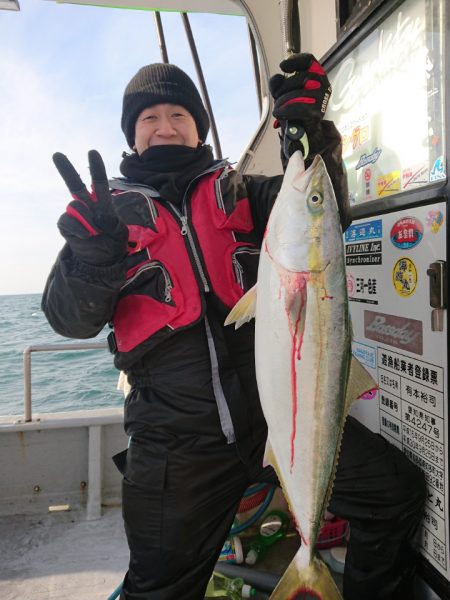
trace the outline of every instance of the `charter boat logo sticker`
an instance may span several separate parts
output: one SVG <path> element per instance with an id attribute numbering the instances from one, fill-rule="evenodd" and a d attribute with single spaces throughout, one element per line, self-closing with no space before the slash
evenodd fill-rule
<path id="1" fill-rule="evenodd" d="M 417 354 L 422 355 L 423 351 L 423 326 L 422 322 L 414 319 L 365 310 L 364 313 L 364 334 L 365 338 L 373 340 L 379 343 L 402 349 Z"/>
<path id="2" fill-rule="evenodd" d="M 444 219 L 443 214 L 440 210 L 430 210 L 426 216 L 426 224 L 430 229 L 432 233 L 437 234 L 440 229 Z"/>
<path id="3" fill-rule="evenodd" d="M 430 182 L 445 179 L 446 177 L 445 168 L 445 164 L 442 155 L 436 159 L 431 170 L 430 175 Z"/>
<path id="4" fill-rule="evenodd" d="M 394 246 L 400 249 L 409 249 L 413 248 L 419 244 L 423 237 L 423 226 L 419 219 L 412 217 L 405 217 L 397 221 L 396 221 L 391 229 L 390 236 L 391 241 Z"/>
<path id="5" fill-rule="evenodd" d="M 417 286 L 417 270 L 413 261 L 407 257 L 401 257 L 395 264 L 393 271 L 393 284 L 398 294 L 402 297 L 407 297 L 413 294 Z"/>
<path id="6" fill-rule="evenodd" d="M 364 241 L 371 239 L 380 238 L 382 237 L 382 222 L 381 218 L 376 220 L 366 221 L 362 223 L 354 224 L 347 228 L 345 232 L 345 242 L 349 242 Z"/>

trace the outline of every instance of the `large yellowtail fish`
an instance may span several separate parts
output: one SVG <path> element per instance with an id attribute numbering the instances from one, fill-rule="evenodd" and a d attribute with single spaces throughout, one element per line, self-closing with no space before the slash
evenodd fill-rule
<path id="1" fill-rule="evenodd" d="M 330 497 L 345 419 L 352 401 L 377 385 L 364 368 L 352 357 L 343 243 L 338 209 L 331 182 L 322 158 L 316 155 L 311 166 L 305 171 L 303 156 L 297 151 L 291 156 L 279 194 L 270 215 L 261 250 L 257 283 L 234 307 L 226 321 L 238 327 L 252 317 L 256 318 L 255 352 L 257 381 L 263 409 L 268 427 L 268 439 L 265 460 L 275 468 L 301 537 L 300 548 L 271 596 L 271 600 L 341 600 L 341 595 L 327 567 L 315 553 L 315 546 Z"/>

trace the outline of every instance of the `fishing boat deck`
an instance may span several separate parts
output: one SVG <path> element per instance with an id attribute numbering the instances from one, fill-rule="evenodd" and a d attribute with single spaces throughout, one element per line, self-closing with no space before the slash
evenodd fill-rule
<path id="1" fill-rule="evenodd" d="M 119 507 L 104 509 L 102 519 L 87 521 L 84 514 L 73 512 L 61 512 L 40 516 L 10 516 L 0 518 L 0 552 L 1 556 L 0 577 L 0 597 L 4 600 L 76 600 L 106 600 L 122 581 L 128 562 L 128 550 Z"/>
<path id="2" fill-rule="evenodd" d="M 0 518 L 0 552 L 2 556 L 0 570 L 0 599 L 5 600 L 81 600 L 107 600 L 121 582 L 128 565 L 128 550 L 122 523 L 120 507 L 103 508 L 102 518 L 95 520 L 86 520 L 84 511 L 56 512 L 38 516 L 9 516 Z M 298 548 L 297 537 L 287 537 L 276 545 L 262 562 L 257 564 L 257 569 L 267 571 L 275 575 L 281 575 Z M 254 600 L 266 600 L 270 595 L 259 590 Z M 336 579 L 340 588 L 342 578 L 337 574 Z"/>
<path id="3" fill-rule="evenodd" d="M 9 516 L 0 518 L 0 556 L 0 599 L 6 600 L 107 600 L 121 583 L 128 564 L 128 549 L 124 533 L 120 507 L 103 508 L 103 516 L 99 519 L 87 522 L 84 511 L 75 511 L 51 513 L 43 516 Z M 271 548 L 266 557 L 255 565 L 255 569 L 279 576 L 284 572 L 297 550 L 299 544 L 297 536 L 291 535 L 278 542 Z M 439 597 L 426 588 L 418 581 L 413 600 L 435 600 Z M 253 600 L 268 600 L 270 593 L 259 590 Z M 342 574 L 331 572 L 338 586 L 342 593 Z"/>

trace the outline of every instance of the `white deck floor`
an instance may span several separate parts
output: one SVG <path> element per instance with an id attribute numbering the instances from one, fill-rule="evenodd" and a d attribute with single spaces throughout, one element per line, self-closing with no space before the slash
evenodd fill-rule
<path id="1" fill-rule="evenodd" d="M 106 600 L 120 584 L 127 569 L 128 561 L 128 549 L 123 528 L 120 508 L 103 509 L 103 518 L 93 521 L 86 521 L 84 515 L 70 512 L 53 513 L 40 517 L 25 517 L 17 516 L 0 518 L 0 599 L 6 600 Z"/>
<path id="2" fill-rule="evenodd" d="M 121 508 L 103 508 L 103 516 L 100 520 L 86 521 L 84 513 L 74 512 L 51 513 L 39 517 L 9 516 L 0 518 L 0 600 L 107 600 L 122 581 L 128 565 L 128 549 L 122 523 Z M 275 574 L 281 574 L 289 563 L 299 544 L 292 538 L 287 538 L 265 561 L 264 568 Z M 440 600 L 438 596 L 418 580 L 413 600 Z M 336 582 L 341 588 L 343 577 L 334 573 Z M 268 598 L 268 594 L 258 593 L 256 598 Z"/>

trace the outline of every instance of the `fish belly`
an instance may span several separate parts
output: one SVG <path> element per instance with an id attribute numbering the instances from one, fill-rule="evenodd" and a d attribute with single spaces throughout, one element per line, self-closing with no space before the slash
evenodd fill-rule
<path id="1" fill-rule="evenodd" d="M 345 416 L 345 384 L 348 361 L 345 307 L 335 298 L 324 298 L 323 283 L 310 279 L 299 293 L 301 297 L 293 311 L 286 307 L 286 295 L 276 269 L 267 261 L 259 267 L 258 288 L 266 292 L 258 298 L 255 345 L 257 377 L 262 406 L 268 426 L 268 438 L 275 461 L 275 467 L 301 536 L 303 548 L 302 555 L 307 563 L 311 560 L 326 503 L 329 498 L 329 487 L 333 474 Z"/>

